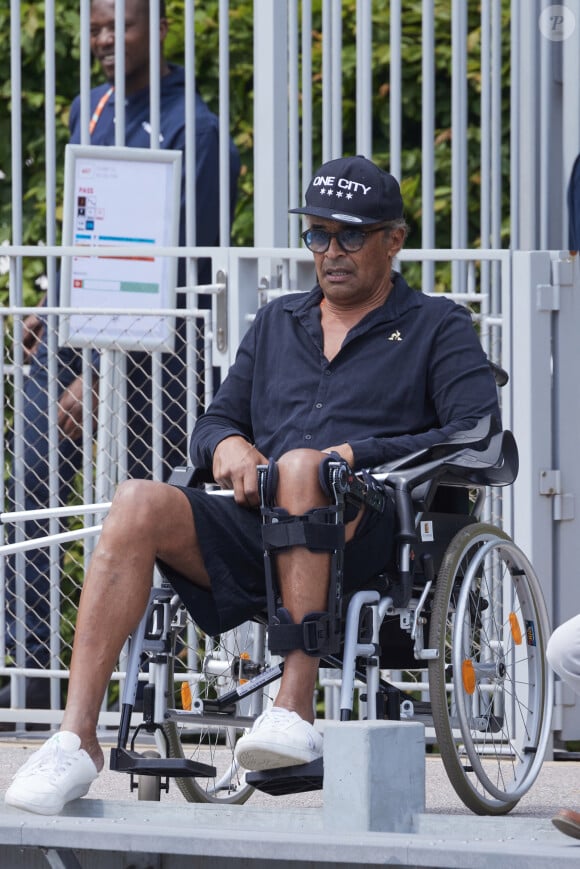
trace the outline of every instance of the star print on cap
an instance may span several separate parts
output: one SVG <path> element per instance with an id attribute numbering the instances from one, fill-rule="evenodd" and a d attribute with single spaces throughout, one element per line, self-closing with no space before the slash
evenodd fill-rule
<path id="1" fill-rule="evenodd" d="M 403 216 L 403 204 L 399 184 L 393 176 L 382 170 L 371 161 L 361 155 L 353 157 L 341 158 L 324 163 L 316 172 L 307 190 L 305 207 L 291 209 L 290 213 L 306 214 L 343 222 L 359 224 L 372 224 L 395 219 Z"/>

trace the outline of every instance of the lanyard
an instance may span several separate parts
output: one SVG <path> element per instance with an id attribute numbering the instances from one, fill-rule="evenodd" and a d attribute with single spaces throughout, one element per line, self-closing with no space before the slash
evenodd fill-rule
<path id="1" fill-rule="evenodd" d="M 91 118 L 89 126 L 89 135 L 92 136 L 93 132 L 105 106 L 113 93 L 115 87 L 111 87 L 101 98 L 98 103 L 94 112 Z"/>

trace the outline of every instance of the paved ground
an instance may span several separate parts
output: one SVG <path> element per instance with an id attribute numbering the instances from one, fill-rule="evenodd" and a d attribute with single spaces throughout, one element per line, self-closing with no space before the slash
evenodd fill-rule
<path id="1" fill-rule="evenodd" d="M 508 817 L 531 817 L 549 819 L 559 807 L 575 808 L 580 811 L 580 760 L 570 761 L 545 761 L 537 781 Z M 428 813 L 472 815 L 455 793 L 438 758 L 426 756 L 426 808 Z M 41 743 L 38 738 L 22 739 L 3 737 L 0 741 L 0 792 L 4 793 L 14 772 Z M 90 795 L 91 799 L 116 800 L 137 800 L 136 795 L 130 792 L 129 779 L 127 775 L 105 769 L 91 788 Z M 247 805 L 277 809 L 283 807 L 322 807 L 322 791 L 279 797 L 272 797 L 256 791 Z M 176 786 L 172 786 L 168 793 L 162 793 L 162 801 L 183 803 L 184 799 Z M 108 758 L 108 746 L 104 753 Z"/>
<path id="2" fill-rule="evenodd" d="M 117 835 L 118 849 L 124 849 L 119 818 L 130 825 L 126 829 L 160 843 L 171 827 L 186 820 L 190 838 L 181 853 L 200 854 L 200 867 L 211 857 L 216 867 L 236 848 L 239 856 L 260 862 L 269 841 L 269 854 L 290 850 L 293 866 L 303 862 L 313 867 L 331 862 L 355 865 L 348 857 L 354 839 L 337 831 L 328 833 L 324 825 L 322 791 L 275 798 L 256 792 L 244 807 L 186 805 L 176 786 L 162 796 L 161 804 L 152 816 L 152 803 L 139 803 L 135 794 L 130 794 L 128 776 L 106 770 L 93 786 L 88 797 L 72 804 L 59 819 L 40 818 L 2 806 L 0 810 L 0 847 L 14 844 L 15 829 L 29 843 L 50 842 L 52 836 L 73 837 L 79 823 L 97 835 Z M 438 757 L 426 757 L 426 813 L 418 817 L 414 834 L 367 833 L 357 841 L 356 865 L 392 865 L 452 867 L 488 867 L 492 869 L 545 869 L 549 866 L 580 866 L 580 842 L 558 833 L 549 820 L 559 807 L 580 808 L 580 762 L 567 760 L 546 762 L 535 785 L 508 816 L 496 818 L 474 816 L 458 799 L 448 781 Z M 13 773 L 38 745 L 38 740 L 0 739 L 0 790 L 4 791 Z M 171 847 L 179 847 L 173 834 Z M 11 864 L 0 861 L 7 869 Z M 86 827 L 88 818 L 93 828 Z"/>

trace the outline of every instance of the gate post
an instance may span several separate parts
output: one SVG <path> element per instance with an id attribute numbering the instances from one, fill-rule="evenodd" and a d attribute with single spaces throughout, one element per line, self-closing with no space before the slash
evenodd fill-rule
<path id="1" fill-rule="evenodd" d="M 254 245 L 265 247 L 283 247 L 288 245 L 288 66 L 287 54 L 288 34 L 288 17 L 287 0 L 254 0 L 254 165 L 256 169 L 254 183 Z"/>
<path id="2" fill-rule="evenodd" d="M 513 413 L 513 429 L 518 445 L 520 464 L 518 477 L 514 485 L 514 538 L 530 559 L 540 579 L 549 613 L 552 614 L 553 554 L 552 506 L 549 498 L 539 494 L 546 486 L 546 473 L 553 468 L 552 411 L 551 314 L 547 294 L 540 289 L 551 284 L 550 254 L 546 252 L 514 251 L 512 262 L 512 361 L 511 370 Z"/>
<path id="3" fill-rule="evenodd" d="M 517 251 L 513 253 L 512 372 L 513 398 L 513 428 L 520 454 L 520 471 L 514 486 L 514 537 L 530 559 L 540 580 L 553 628 L 580 611 L 580 586 L 576 576 L 580 562 L 580 464 L 578 460 L 580 445 L 580 390 L 578 386 L 580 367 L 580 262 L 566 253 Z M 561 742 L 580 737 L 580 699 L 559 680 L 556 684 L 553 729 Z"/>
<path id="4" fill-rule="evenodd" d="M 553 347 L 554 397 L 554 465 L 558 470 L 559 489 L 553 497 L 554 574 L 552 621 L 554 627 L 576 614 L 580 613 L 580 584 L 577 577 L 580 566 L 580 390 L 578 381 L 580 368 L 580 262 L 566 252 L 552 253 L 552 283 L 558 298 L 558 311 L 554 316 Z M 562 682 L 556 682 L 554 731 L 562 742 L 580 739 L 580 698 Z"/>

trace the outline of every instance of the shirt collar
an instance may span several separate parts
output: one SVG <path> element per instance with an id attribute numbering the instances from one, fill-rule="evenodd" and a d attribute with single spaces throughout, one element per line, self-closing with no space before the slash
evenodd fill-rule
<path id="1" fill-rule="evenodd" d="M 373 322 L 388 322 L 397 319 L 409 310 L 419 305 L 418 292 L 410 288 L 400 273 L 392 271 L 393 287 L 384 304 L 380 307 L 371 312 Z M 308 316 L 313 309 L 318 308 L 323 297 L 320 286 L 316 285 L 309 293 L 291 296 L 287 298 L 284 304 L 285 309 L 301 319 Z"/>

